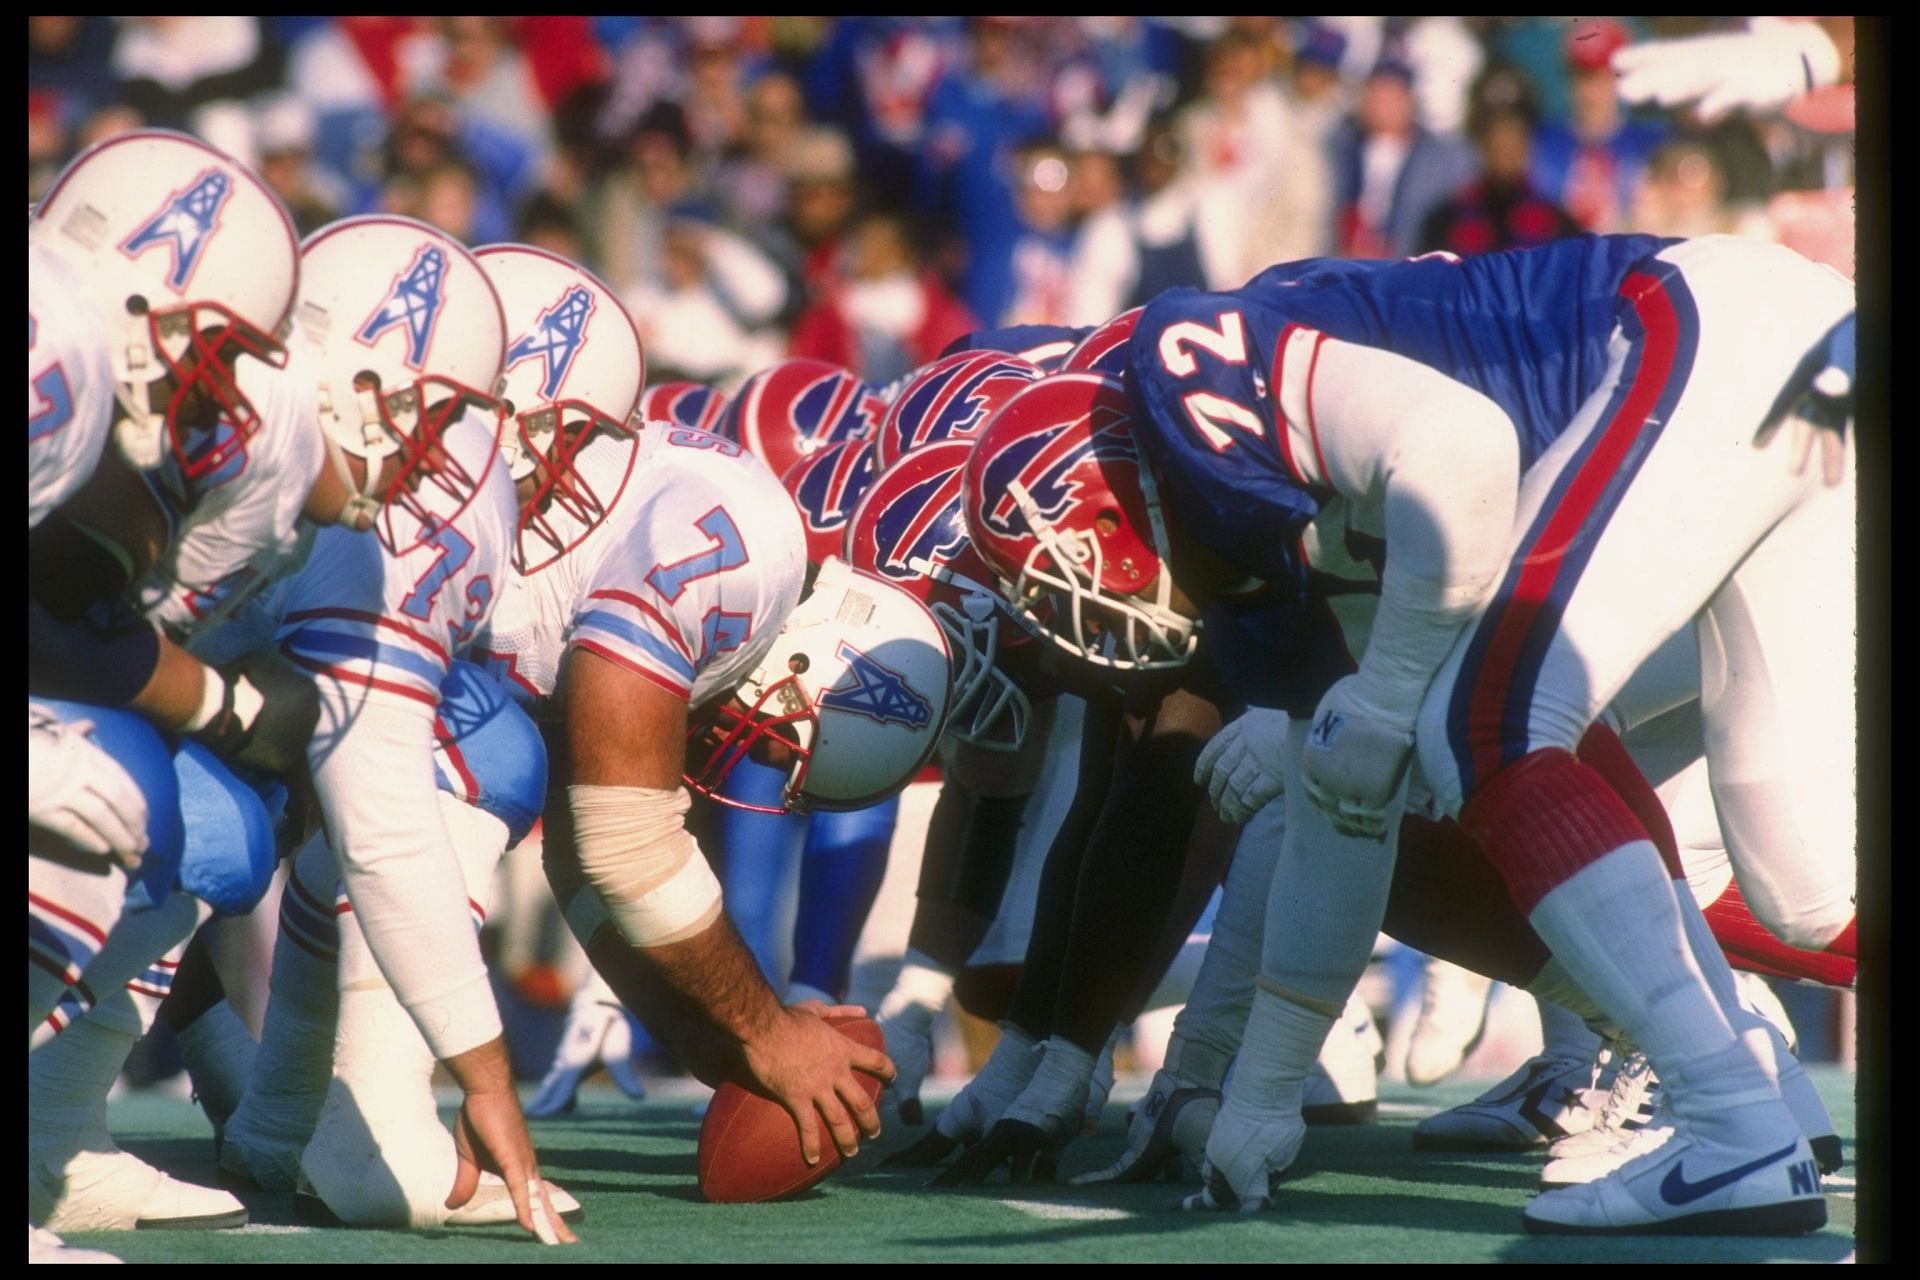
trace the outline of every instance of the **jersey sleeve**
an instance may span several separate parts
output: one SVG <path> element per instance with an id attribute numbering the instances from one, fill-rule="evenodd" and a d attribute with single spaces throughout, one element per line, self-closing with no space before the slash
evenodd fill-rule
<path id="1" fill-rule="evenodd" d="M 89 329 L 74 301 L 77 289 L 66 269 L 51 254 L 29 245 L 29 384 L 28 447 L 29 529 L 83 485 L 98 465 L 111 429 L 114 399 L 107 348 Z"/>
<path id="2" fill-rule="evenodd" d="M 1292 455 L 1295 445 L 1270 384 L 1275 347 L 1287 328 L 1282 316 L 1246 295 L 1177 290 L 1161 296 L 1148 306 L 1130 342 L 1129 357 L 1139 417 L 1136 430 L 1163 488 L 1163 499 L 1176 522 L 1217 555 L 1254 578 L 1304 589 L 1305 579 L 1298 542 L 1326 494 L 1308 483 Z"/>
<path id="3" fill-rule="evenodd" d="M 704 567 L 714 575 L 745 559 L 732 521 L 723 508 L 717 506 L 707 524 L 719 537 L 719 548 L 705 555 L 665 528 L 651 529 L 639 524 L 630 532 L 628 554 L 613 553 L 602 560 L 581 601 L 571 629 L 569 644 L 625 667 L 683 700 L 691 700 L 700 652 L 694 572 Z"/>
<path id="4" fill-rule="evenodd" d="M 416 552 L 399 559 L 387 556 L 373 535 L 331 528 L 320 535 L 309 563 L 283 594 L 279 642 L 290 661 L 317 677 L 431 708 L 438 704 L 438 688 L 446 674 L 450 657 L 445 629 L 435 634 L 432 616 L 420 617 L 418 607 L 409 612 L 411 585 L 407 575 L 414 560 L 423 563 L 429 558 Z"/>

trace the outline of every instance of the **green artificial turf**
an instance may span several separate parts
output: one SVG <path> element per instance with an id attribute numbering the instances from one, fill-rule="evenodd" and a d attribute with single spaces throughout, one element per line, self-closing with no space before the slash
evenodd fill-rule
<path id="1" fill-rule="evenodd" d="M 698 1124 L 685 1093 L 634 1105 L 608 1089 L 589 1088 L 576 1114 L 532 1127 L 545 1174 L 575 1194 L 587 1211 L 577 1248 L 545 1251 L 510 1228 L 451 1229 L 425 1233 L 313 1228 L 298 1224 L 288 1194 L 246 1194 L 253 1225 L 222 1232 L 149 1231 L 71 1236 L 71 1243 L 111 1250 L 129 1262 L 896 1261 L 1296 1261 L 1485 1262 L 1838 1260 L 1852 1250 L 1852 1164 L 1827 1183 L 1830 1223 L 1820 1234 L 1794 1239 L 1550 1239 L 1524 1235 L 1520 1211 L 1536 1187 L 1540 1155 L 1473 1156 L 1415 1153 L 1409 1137 L 1420 1116 L 1469 1098 L 1482 1086 L 1465 1084 L 1420 1091 L 1390 1086 L 1378 1125 L 1314 1130 L 1277 1209 L 1251 1218 L 1170 1212 L 1175 1186 L 1010 1188 L 1002 1173 L 993 1186 L 967 1191 L 926 1190 L 927 1173 L 878 1170 L 877 1157 L 907 1143 L 919 1130 L 891 1131 L 853 1164 L 801 1199 L 770 1206 L 714 1206 L 702 1202 L 693 1179 Z M 214 1175 L 207 1123 L 186 1101 L 137 1096 L 113 1104 L 110 1121 L 123 1146 L 185 1178 L 211 1183 Z M 1081 1139 L 1064 1157 L 1067 1174 L 1106 1165 L 1123 1147 L 1124 1105 L 1113 1103 L 1097 1136 Z M 1811 1071 L 1853 1158 L 1853 1078 L 1832 1068 Z"/>

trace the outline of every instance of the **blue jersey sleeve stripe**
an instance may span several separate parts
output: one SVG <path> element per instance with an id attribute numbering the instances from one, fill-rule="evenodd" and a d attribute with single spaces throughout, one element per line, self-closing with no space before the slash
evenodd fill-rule
<path id="1" fill-rule="evenodd" d="M 696 674 L 693 665 L 668 642 L 619 615 L 603 610 L 594 610 L 580 616 L 575 627 L 575 637 L 596 633 L 639 651 L 669 672 L 692 684 Z"/>
<path id="2" fill-rule="evenodd" d="M 445 666 L 408 649 L 383 643 L 366 636 L 347 635 L 315 628 L 304 628 L 288 638 L 286 644 L 290 649 L 307 657 L 329 663 L 344 660 L 366 661 L 429 684 L 436 690 L 445 675 Z"/>

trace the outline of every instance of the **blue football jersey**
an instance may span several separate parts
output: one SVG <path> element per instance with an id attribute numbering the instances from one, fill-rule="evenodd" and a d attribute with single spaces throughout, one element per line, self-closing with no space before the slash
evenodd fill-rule
<path id="1" fill-rule="evenodd" d="M 1174 290 L 1150 303 L 1131 341 L 1130 360 L 1142 417 L 1139 437 L 1165 483 L 1178 518 L 1215 552 L 1257 577 L 1306 585 L 1295 542 L 1326 496 L 1301 486 L 1276 447 L 1222 447 L 1240 414 L 1274 432 L 1277 366 L 1287 332 L 1299 327 L 1415 359 L 1488 396 L 1507 413 L 1518 430 L 1522 468 L 1529 467 L 1563 430 L 1606 372 L 1622 282 L 1637 263 L 1675 242 L 1644 236 L 1586 237 L 1535 248 L 1460 260 L 1432 256 L 1407 262 L 1362 263 L 1315 259 L 1272 267 L 1238 290 L 1224 293 Z"/>

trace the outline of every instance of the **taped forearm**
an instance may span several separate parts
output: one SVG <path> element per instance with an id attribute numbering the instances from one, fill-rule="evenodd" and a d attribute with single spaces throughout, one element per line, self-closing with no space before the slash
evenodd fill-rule
<path id="1" fill-rule="evenodd" d="M 322 677 L 318 681 L 322 719 L 308 751 L 316 792 L 346 892 L 378 968 L 436 1056 L 444 1060 L 496 1038 L 502 1030 L 469 912 L 462 869 L 441 815 L 432 760 L 432 712 L 422 704 Z"/>
<path id="2" fill-rule="evenodd" d="M 707 930 L 721 916 L 721 885 L 683 822 L 691 800 L 684 789 L 571 785 L 567 792 L 574 828 L 574 842 L 583 874 L 623 937 L 634 947 L 653 948 L 684 941 Z"/>

